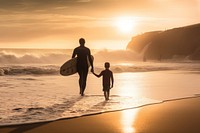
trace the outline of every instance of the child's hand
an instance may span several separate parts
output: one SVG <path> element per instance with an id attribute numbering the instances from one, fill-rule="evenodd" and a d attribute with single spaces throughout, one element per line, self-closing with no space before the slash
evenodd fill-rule
<path id="1" fill-rule="evenodd" d="M 113 88 L 113 85 L 111 85 L 111 88 Z"/>

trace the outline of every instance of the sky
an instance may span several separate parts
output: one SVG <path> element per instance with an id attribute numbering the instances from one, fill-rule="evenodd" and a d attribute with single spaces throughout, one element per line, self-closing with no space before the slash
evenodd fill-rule
<path id="1" fill-rule="evenodd" d="M 77 47 L 79 45 L 78 40 L 82 37 L 86 39 L 86 46 L 95 49 L 125 49 L 128 43 L 133 36 L 146 32 L 151 31 L 164 30 L 200 23 L 200 0 L 0 0 L 0 48 L 65 48 L 65 49 Z"/>

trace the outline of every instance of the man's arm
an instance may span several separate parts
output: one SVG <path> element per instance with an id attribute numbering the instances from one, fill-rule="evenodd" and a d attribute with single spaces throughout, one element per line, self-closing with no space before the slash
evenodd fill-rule
<path id="1" fill-rule="evenodd" d="M 90 49 L 89 51 L 89 57 L 88 57 L 91 67 L 91 71 L 93 72 L 94 71 L 93 62 L 91 55 Z"/>
<path id="2" fill-rule="evenodd" d="M 74 49 L 72 56 L 73 59 L 76 55 L 76 49 Z"/>
<path id="3" fill-rule="evenodd" d="M 111 84 L 112 82 L 111 88 L 113 88 L 114 82 L 113 73 L 111 71 Z"/>
<path id="4" fill-rule="evenodd" d="M 102 71 L 99 75 L 97 74 L 93 71 L 92 73 L 97 77 L 98 77 L 98 78 L 102 76 Z"/>

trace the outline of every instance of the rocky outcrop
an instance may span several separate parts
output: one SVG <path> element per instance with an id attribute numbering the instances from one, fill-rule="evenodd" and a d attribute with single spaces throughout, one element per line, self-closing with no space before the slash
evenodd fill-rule
<path id="1" fill-rule="evenodd" d="M 187 58 L 193 60 L 200 60 L 200 24 L 195 24 L 197 25 L 193 25 L 184 27 L 176 28 L 164 31 L 159 31 L 149 32 L 133 37 L 132 39 L 127 46 L 127 49 L 140 53 L 145 49 L 143 56 L 147 59 L 162 59 L 183 58 Z"/>

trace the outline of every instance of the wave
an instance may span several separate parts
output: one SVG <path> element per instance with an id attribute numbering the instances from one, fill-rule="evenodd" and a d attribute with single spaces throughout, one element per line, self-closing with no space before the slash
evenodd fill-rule
<path id="1" fill-rule="evenodd" d="M 48 49 L 0 49 L 0 65 L 9 64 L 53 64 L 60 65 L 64 63 L 65 61 L 70 59 L 73 50 L 71 49 L 66 50 L 60 49 L 54 49 L 56 50 Z M 139 54 L 132 51 L 126 50 L 108 50 L 104 49 L 106 50 L 91 50 L 91 52 L 94 57 L 94 63 L 99 65 L 105 62 L 118 63 L 128 62 L 137 61 L 143 61 L 143 54 Z M 165 61 L 174 62 L 189 62 L 191 61 L 186 58 L 179 58 L 175 56 L 170 60 L 162 60 L 162 62 L 167 62 Z"/>
<path id="2" fill-rule="evenodd" d="M 19 53 L 19 50 L 1 50 L 0 48 L 0 64 L 61 64 L 70 59 L 73 50 L 66 50 L 66 52 L 65 52 L 62 50 L 45 50 L 21 50 Z M 95 58 L 95 63 L 101 63 L 106 61 L 113 62 L 124 62 L 129 61 L 140 60 L 140 55 L 137 54 L 133 52 L 124 50 L 102 50 L 98 51 L 92 50 L 92 53 Z"/>
<path id="3" fill-rule="evenodd" d="M 16 108 L 12 109 L 13 114 L 19 114 L 17 115 L 9 116 L 9 117 L 0 121 L 0 127 L 7 126 L 12 126 L 28 124 L 54 122 L 52 121 L 71 119 L 78 118 L 86 116 L 99 115 L 97 114 L 109 113 L 119 111 L 123 111 L 131 109 L 136 109 L 152 105 L 161 104 L 165 103 L 166 102 L 172 102 L 180 100 L 185 100 L 190 99 L 199 98 L 199 95 L 193 95 L 182 97 L 178 97 L 165 100 L 158 100 L 141 97 L 140 99 L 134 98 L 133 97 L 115 96 L 111 95 L 111 100 L 104 102 L 106 101 L 100 101 L 102 96 L 101 95 L 99 96 L 88 96 L 83 99 L 79 98 L 75 102 L 74 100 L 76 99 L 72 99 L 64 103 L 57 104 L 47 107 L 40 107 L 20 108 Z M 94 98 L 98 100 L 93 100 Z"/>
<path id="4" fill-rule="evenodd" d="M 0 76 L 11 75 L 59 75 L 60 67 L 61 66 L 55 65 L 46 65 L 42 66 L 38 65 L 38 66 L 23 65 L 20 65 L 16 66 L 10 66 L 0 67 Z M 114 73 L 132 72 L 144 72 L 155 71 L 172 70 L 178 69 L 178 67 L 175 68 L 170 66 L 160 66 L 150 65 L 152 66 L 146 65 L 132 65 L 128 64 L 130 65 L 113 65 L 111 69 Z M 95 66 L 95 71 L 98 72 L 102 71 L 104 68 L 100 66 Z"/>
<path id="5" fill-rule="evenodd" d="M 128 109 L 133 108 L 135 108 L 151 104 L 159 103 L 161 102 L 160 100 L 156 100 L 143 97 L 138 98 L 125 96 L 115 95 L 111 95 L 109 101 L 104 101 L 102 95 L 87 95 L 83 97 L 76 96 L 66 97 L 65 101 L 64 101 L 47 106 L 36 106 L 36 105 L 21 107 L 13 108 L 11 109 L 12 113 L 12 116 L 8 116 L 4 118 L 0 119 L 0 126 L 11 125 L 15 125 L 32 123 L 43 122 L 53 121 L 61 119 L 67 119 L 84 116 L 97 114 L 107 112 L 111 112 Z"/>
<path id="6" fill-rule="evenodd" d="M 4 67 L 0 67 L 0 76 L 11 75 L 54 75 L 59 74 L 59 67 L 57 66 L 50 65 L 46 66 L 12 66 Z"/>
<path id="7" fill-rule="evenodd" d="M 187 71 L 200 72 L 199 63 L 156 63 L 147 63 L 139 62 L 135 62 L 133 63 L 128 63 L 116 64 L 112 64 L 110 69 L 115 73 L 132 72 L 146 72 L 157 71 L 176 70 L 182 70 Z M 59 75 L 60 67 L 62 65 L 6 65 L 8 66 L 4 66 L 0 67 L 0 76 L 13 75 L 39 75 L 37 76 L 44 75 Z M 99 65 L 94 65 L 94 68 L 95 72 L 99 73 L 100 72 L 104 69 L 103 64 Z"/>
<path id="8" fill-rule="evenodd" d="M 72 49 L 64 50 L 63 49 L 59 50 L 53 50 L 43 49 L 39 50 L 35 49 L 0 49 L 0 76 L 9 75 L 58 75 L 60 66 L 67 60 L 71 58 Z M 94 61 L 95 71 L 100 72 L 103 68 L 104 62 L 111 62 L 111 70 L 116 73 L 129 72 L 147 72 L 152 71 L 175 70 L 183 70 L 196 71 L 200 71 L 199 65 L 198 67 L 199 62 L 196 62 L 187 60 L 183 61 L 171 60 L 159 62 L 152 61 L 150 62 L 141 62 L 142 58 L 142 55 L 137 54 L 131 51 L 123 50 L 102 50 L 98 51 L 92 50 L 94 57 Z"/>
<path id="9" fill-rule="evenodd" d="M 42 53 L 38 54 L 34 53 L 27 53 L 19 54 L 11 52 L 1 51 L 0 52 L 0 64 L 59 64 L 64 62 L 65 60 L 70 58 L 70 56 L 64 53 L 53 53 L 55 52 L 49 53 Z"/>

